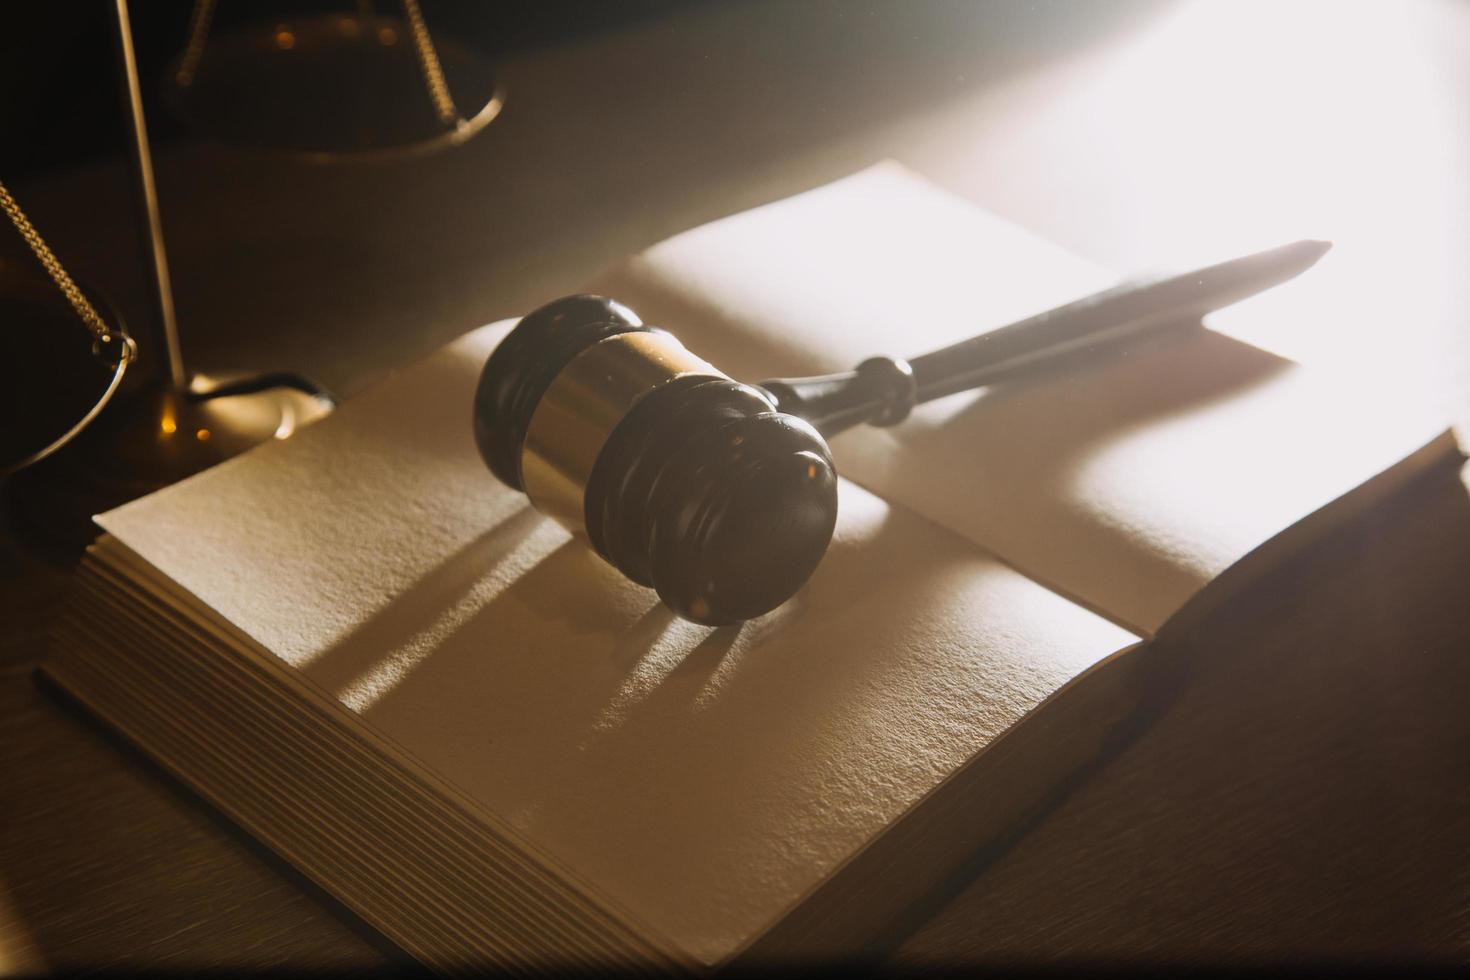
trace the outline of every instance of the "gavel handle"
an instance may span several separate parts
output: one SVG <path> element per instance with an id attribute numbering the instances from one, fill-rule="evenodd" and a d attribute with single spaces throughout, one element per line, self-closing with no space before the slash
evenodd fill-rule
<path id="1" fill-rule="evenodd" d="M 952 394 L 1025 376 L 1062 355 L 1113 345 L 1124 339 L 1155 330 L 1196 327 L 1204 315 L 1289 280 L 1314 265 L 1331 246 L 1328 242 L 1304 240 L 1178 275 L 1133 280 L 1017 322 L 978 335 L 908 361 L 885 357 L 869 358 L 852 371 L 806 378 L 770 380 L 761 384 L 781 411 L 804 418 L 828 438 L 856 424 L 893 425 L 905 418 L 914 405 Z"/>

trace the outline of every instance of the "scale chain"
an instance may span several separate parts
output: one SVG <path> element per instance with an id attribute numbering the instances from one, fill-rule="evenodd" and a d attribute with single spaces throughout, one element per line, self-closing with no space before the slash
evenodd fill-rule
<path id="1" fill-rule="evenodd" d="M 29 220 L 4 183 L 0 181 L 0 206 L 25 242 L 86 327 L 92 334 L 97 346 L 109 345 L 114 341 L 113 333 L 91 303 L 77 286 L 50 248 Z"/>

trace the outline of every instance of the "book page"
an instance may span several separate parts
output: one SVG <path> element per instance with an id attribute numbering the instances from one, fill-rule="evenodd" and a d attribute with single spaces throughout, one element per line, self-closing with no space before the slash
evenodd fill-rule
<path id="1" fill-rule="evenodd" d="M 836 539 L 811 581 L 793 601 L 744 626 L 710 629 L 680 621 L 491 476 L 474 450 L 470 418 L 473 390 L 484 360 L 509 325 L 484 328 L 363 394 L 320 422 L 98 519 L 121 542 L 408 754 L 418 759 L 586 885 L 704 962 L 716 963 L 749 942 L 901 816 L 1062 686 L 1138 638 L 1034 582 L 959 536 L 844 480 Z"/>
<path id="2" fill-rule="evenodd" d="M 1139 632 L 1152 633 L 1205 584 L 1248 552 L 1445 433 L 1443 421 L 1379 379 L 1368 383 L 1323 374 L 1199 327 L 1080 359 L 1034 379 L 935 401 L 892 429 L 853 429 L 832 444 L 839 471 L 887 499 L 901 502 L 986 547 L 1025 572 Z M 592 285 L 682 338 L 690 349 L 742 381 L 844 370 L 875 354 L 912 357 L 1111 286 L 1113 277 L 1043 240 L 932 186 L 894 164 L 884 164 L 825 187 L 684 233 L 622 263 Z"/>

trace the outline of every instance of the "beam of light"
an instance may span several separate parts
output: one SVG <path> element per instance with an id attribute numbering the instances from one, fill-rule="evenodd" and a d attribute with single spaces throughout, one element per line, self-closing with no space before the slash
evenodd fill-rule
<path id="1" fill-rule="evenodd" d="M 1190 0 L 1170 5 L 1133 35 L 1099 44 L 1068 61 L 946 109 L 944 134 L 904 156 L 984 205 L 1123 272 L 1149 267 L 1186 268 L 1303 237 L 1331 239 L 1337 247 L 1308 276 L 1214 318 L 1211 324 L 1294 358 L 1435 373 L 1431 339 L 1457 323 L 1455 288 L 1470 247 L 1463 225 L 1470 163 L 1470 126 L 1460 91 L 1470 79 L 1465 67 L 1470 5 L 1452 6 L 1441 0 L 1280 0 Z"/>
<path id="2" fill-rule="evenodd" d="M 1181 208 L 1190 226 L 1172 228 L 1178 251 L 1222 256 L 1307 235 L 1332 239 L 1337 246 L 1320 268 L 1294 285 L 1216 318 L 1215 324 L 1308 359 L 1396 356 L 1411 364 L 1419 352 L 1404 324 L 1434 324 L 1445 319 L 1455 234 L 1445 202 L 1458 188 L 1454 162 L 1455 123 L 1428 47 L 1423 4 L 1295 0 L 1283 3 L 1194 2 L 1181 7 L 1090 93 L 1089 100 L 1114 107 L 1112 139 L 1136 183 Z"/>

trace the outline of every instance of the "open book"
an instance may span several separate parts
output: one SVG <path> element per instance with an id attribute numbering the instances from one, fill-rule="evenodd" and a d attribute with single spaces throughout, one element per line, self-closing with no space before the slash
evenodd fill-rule
<path id="1" fill-rule="evenodd" d="M 1128 654 L 1229 566 L 1325 508 L 1368 499 L 1454 452 L 1453 436 L 1429 413 L 1394 395 L 1326 377 L 1204 329 L 1155 339 L 1044 378 L 933 402 L 896 429 L 851 431 L 833 444 L 842 481 L 837 532 L 827 557 L 796 599 L 750 624 L 713 630 L 680 621 L 488 474 L 473 446 L 469 412 L 477 374 L 509 323 L 486 326 L 379 384 L 319 424 L 98 518 L 106 532 L 83 562 L 77 602 L 46 669 L 55 680 L 394 941 L 430 963 L 633 961 L 696 971 L 738 958 L 851 948 L 868 940 L 966 855 L 1008 830 L 1055 784 L 1087 761 L 1136 688 Z M 1109 285 L 1108 275 L 889 166 L 683 234 L 621 264 L 596 284 L 739 380 L 843 369 L 876 352 L 911 356 Z"/>

